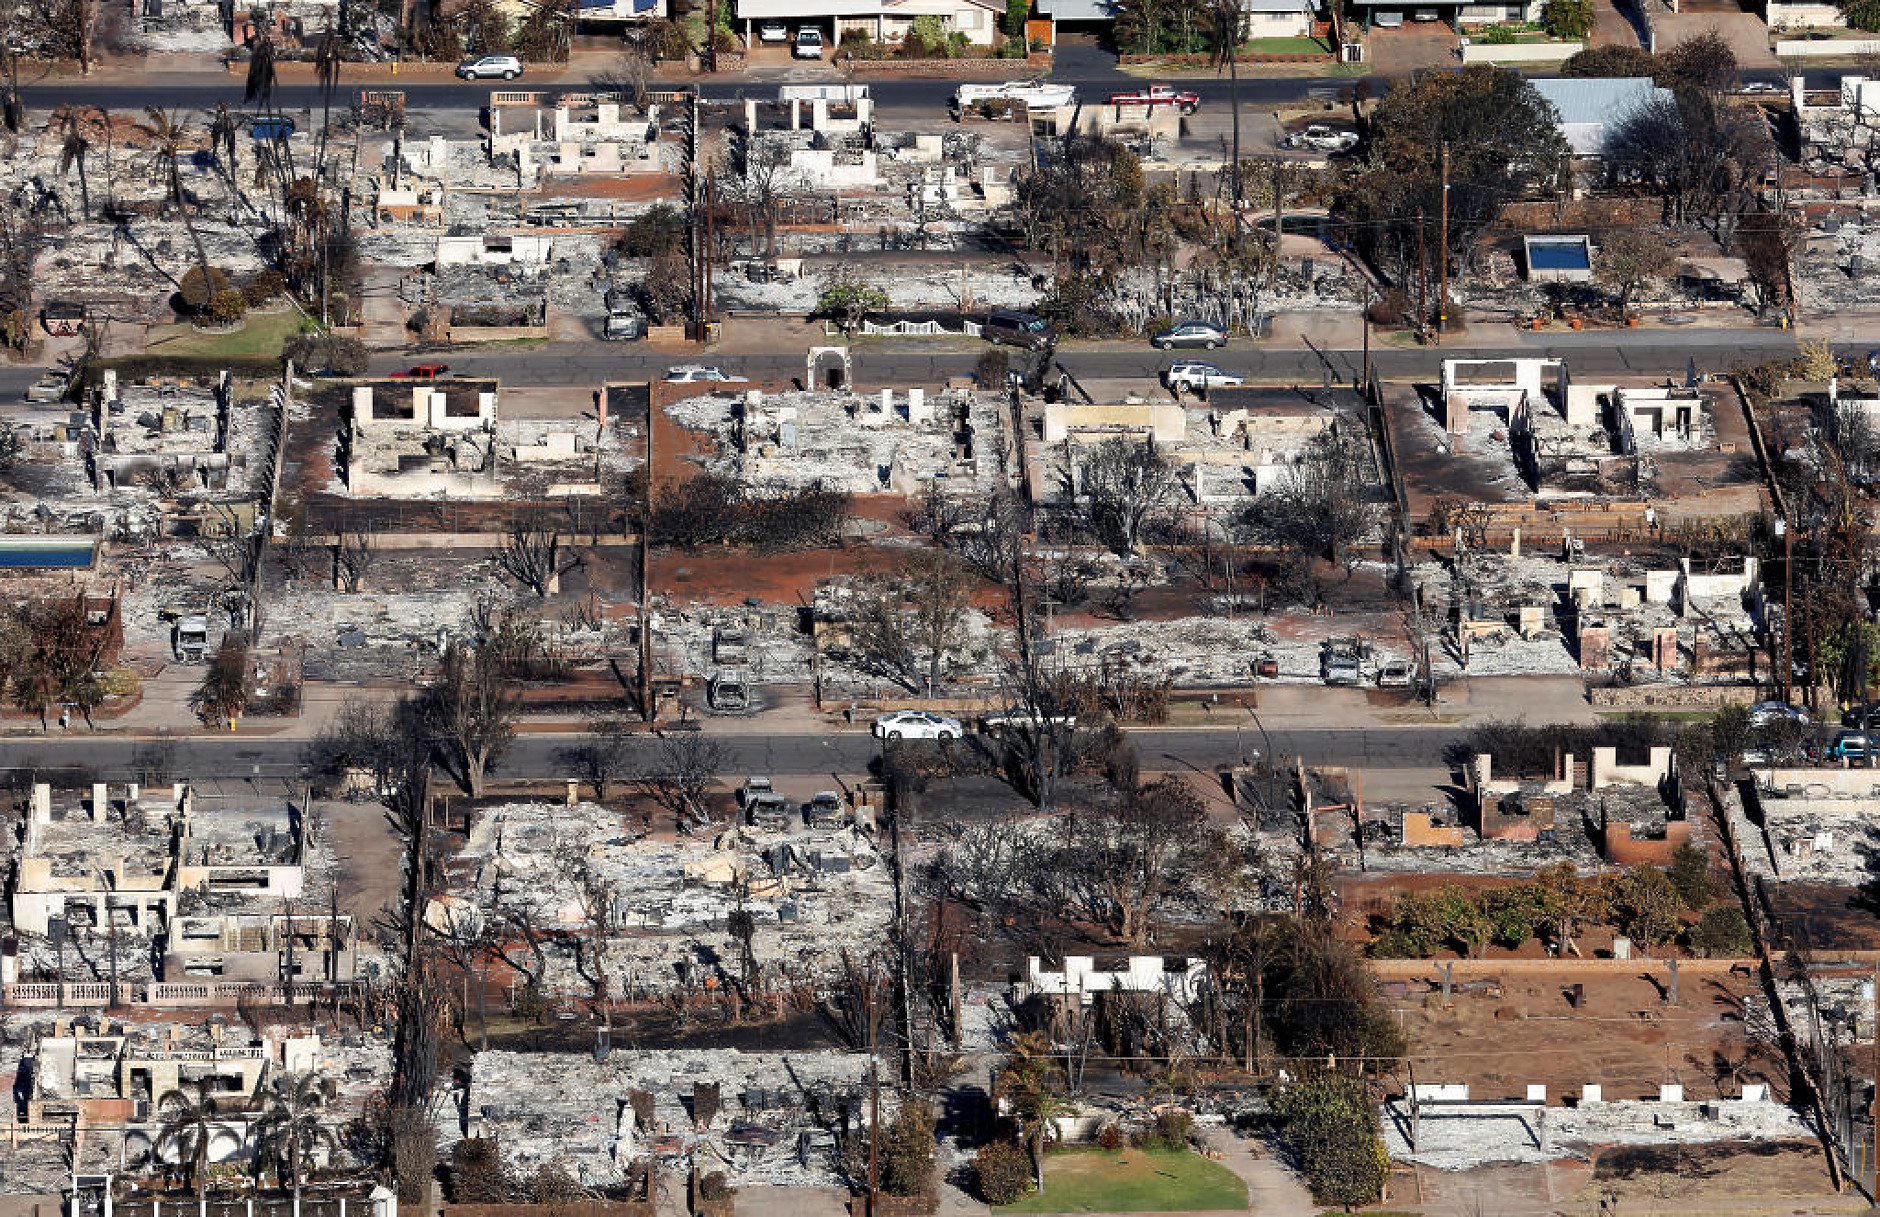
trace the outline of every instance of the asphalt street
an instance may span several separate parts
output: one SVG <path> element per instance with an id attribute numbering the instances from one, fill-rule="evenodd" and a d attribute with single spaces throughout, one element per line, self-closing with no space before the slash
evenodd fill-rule
<path id="1" fill-rule="evenodd" d="M 1444 358 L 1499 358 L 1548 355 L 1568 359 L 1576 375 L 1684 373 L 1693 364 L 1700 373 L 1723 372 L 1736 363 L 1795 353 L 1793 334 L 1778 330 L 1681 330 L 1672 332 L 1547 335 L 1524 334 L 1507 326 L 1487 326 L 1466 345 L 1409 349 L 1373 349 L 1372 362 L 1381 378 L 1435 380 Z M 498 351 L 451 351 L 424 354 L 423 361 L 446 361 L 455 375 L 489 376 L 517 385 L 593 385 L 612 380 L 657 379 L 671 366 L 696 362 L 716 366 L 733 375 L 761 381 L 805 375 L 804 357 L 798 354 L 739 354 L 727 351 L 696 356 L 651 350 L 641 346 L 595 342 Z M 864 341 L 852 347 L 855 378 L 862 384 L 934 382 L 971 372 L 986 347 L 974 342 Z M 1198 356 L 1257 381 L 1306 384 L 1353 381 L 1361 368 L 1361 352 L 1347 349 L 1294 349 L 1246 343 Z M 1144 343 L 1140 347 L 1064 345 L 1057 360 L 1078 379 L 1154 378 L 1182 354 L 1157 351 Z M 413 356 L 375 356 L 372 370 L 382 373 L 411 365 Z"/>
<path id="2" fill-rule="evenodd" d="M 1264 735 L 1253 724 L 1239 729 L 1132 730 L 1144 768 L 1174 770 L 1189 767 L 1210 773 L 1255 753 L 1302 758 L 1308 763 L 1337 763 L 1379 768 L 1411 768 L 1441 765 L 1443 748 L 1460 734 L 1456 727 L 1407 727 L 1366 730 L 1274 730 Z M 852 774 L 867 772 L 881 742 L 858 730 L 810 735 L 716 735 L 731 757 L 726 772 L 783 775 Z M 296 777 L 300 772 L 304 741 L 190 735 L 167 741 L 176 772 L 223 783 Z M 147 741 L 72 733 L 27 738 L 0 739 L 0 771 L 25 771 L 82 767 L 101 780 L 138 780 L 138 752 L 151 746 Z M 572 767 L 556 758 L 577 736 L 521 734 L 494 773 L 498 778 L 553 779 L 572 775 Z M 634 737 L 625 769 L 652 766 L 662 743 L 654 737 Z"/>

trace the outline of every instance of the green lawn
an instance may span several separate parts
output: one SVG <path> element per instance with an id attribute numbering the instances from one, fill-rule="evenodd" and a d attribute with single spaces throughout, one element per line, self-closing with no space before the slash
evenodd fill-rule
<path id="1" fill-rule="evenodd" d="M 1240 49 L 1241 53 L 1250 54 L 1313 54 L 1330 55 L 1325 46 L 1321 41 L 1306 37 L 1270 37 L 1249 39 Z"/>
<path id="2" fill-rule="evenodd" d="M 1223 1166 L 1196 1153 L 1127 1149 L 1116 1151 L 1080 1148 L 1051 1153 L 1046 1160 L 1044 1193 L 1032 1193 L 1014 1204 L 996 1210 L 1003 1213 L 1135 1212 L 1246 1209 L 1248 1202 L 1244 1182 Z"/>
<path id="3" fill-rule="evenodd" d="M 154 326 L 148 331 L 147 348 L 148 354 L 176 356 L 266 357 L 278 355 L 287 339 L 299 331 L 302 323 L 300 313 L 290 308 L 287 312 L 250 316 L 242 330 L 229 334 L 204 333 L 187 324 Z"/>

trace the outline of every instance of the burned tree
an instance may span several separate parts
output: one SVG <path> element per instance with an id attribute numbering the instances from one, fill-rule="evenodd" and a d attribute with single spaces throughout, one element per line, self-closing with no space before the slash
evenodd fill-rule
<path id="1" fill-rule="evenodd" d="M 615 716 L 602 716 L 589 720 L 585 727 L 587 737 L 580 743 L 556 750 L 557 759 L 568 766 L 593 789 L 596 800 L 603 800 L 625 762 L 627 753 L 628 726 L 625 720 Z"/>
<path id="2" fill-rule="evenodd" d="M 544 598 L 559 591 L 560 577 L 581 565 L 585 558 L 578 552 L 565 552 L 562 534 L 553 521 L 538 515 L 517 515 L 497 559 L 501 571 L 538 597 Z"/>
<path id="3" fill-rule="evenodd" d="M 484 636 L 474 645 L 454 641 L 446 650 L 437 678 L 425 694 L 424 712 L 447 757 L 454 763 L 459 779 L 470 796 L 482 795 L 487 768 L 500 757 L 513 739 L 515 716 L 521 702 L 511 687 L 511 674 L 492 640 Z"/>
<path id="4" fill-rule="evenodd" d="M 893 574 L 871 580 L 860 595 L 854 638 L 854 653 L 868 670 L 892 680 L 914 693 L 940 686 L 948 655 L 965 641 L 971 593 L 970 576 L 958 559 L 945 550 L 923 549 L 906 558 Z"/>
<path id="5" fill-rule="evenodd" d="M 362 591 L 366 577 L 376 560 L 378 554 L 373 531 L 369 525 L 341 529 L 333 548 L 334 580 L 336 587 L 350 595 Z"/>
<path id="6" fill-rule="evenodd" d="M 1100 539 L 1123 558 L 1136 552 L 1145 523 L 1168 503 L 1177 488 L 1178 470 L 1152 441 L 1113 436 L 1090 450 L 1079 465 L 1081 492 L 1088 499 L 1090 516 Z"/>
<path id="7" fill-rule="evenodd" d="M 1066 815 L 1063 843 L 1044 858 L 1037 880 L 1060 899 L 1062 907 L 1089 919 L 1121 942 L 1138 947 L 1150 941 L 1161 913 L 1199 896 L 1208 881 L 1220 875 L 1231 858 L 1222 835 L 1208 824 L 1205 807 L 1191 784 L 1170 776 Z"/>
<path id="8" fill-rule="evenodd" d="M 724 746 L 712 738 L 694 733 L 672 735 L 662 741 L 654 769 L 640 780 L 640 789 L 661 806 L 673 814 L 681 832 L 710 826 L 712 820 L 708 795 L 718 775 L 729 767 L 730 757 Z"/>

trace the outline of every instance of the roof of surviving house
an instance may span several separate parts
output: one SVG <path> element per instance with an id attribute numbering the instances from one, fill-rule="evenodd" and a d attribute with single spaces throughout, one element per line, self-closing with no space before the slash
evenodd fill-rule
<path id="1" fill-rule="evenodd" d="M 737 17 L 742 20 L 764 18 L 910 16 L 926 13 L 945 13 L 969 6 L 1000 12 L 1004 11 L 1003 5 L 991 0 L 738 0 Z"/>
<path id="2" fill-rule="evenodd" d="M 1531 82 L 1543 98 L 1553 105 L 1559 116 L 1559 122 L 1574 152 L 1583 155 L 1596 155 L 1602 150 L 1604 141 L 1603 127 L 1621 120 L 1637 108 L 1660 98 L 1670 98 L 1671 90 L 1658 87 L 1651 77 L 1628 77 L 1624 78 L 1535 78 Z M 1589 132 L 1574 132 L 1576 128 L 1603 128 Z"/>
<path id="3" fill-rule="evenodd" d="M 1041 0 L 1040 10 L 1058 21 L 1102 21 L 1113 20 L 1116 14 L 1116 6 L 1109 0 Z"/>

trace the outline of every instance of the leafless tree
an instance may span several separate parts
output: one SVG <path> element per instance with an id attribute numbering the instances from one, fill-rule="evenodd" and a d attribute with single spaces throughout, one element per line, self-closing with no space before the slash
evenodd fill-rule
<path id="1" fill-rule="evenodd" d="M 539 597 L 545 597 L 559 590 L 560 576 L 582 565 L 584 558 L 580 551 L 566 552 L 561 531 L 554 522 L 541 515 L 518 515 L 513 522 L 503 548 L 498 554 L 498 564 L 502 572 Z M 575 538 L 570 536 L 567 543 L 572 544 Z"/>
<path id="2" fill-rule="evenodd" d="M 614 931 L 614 909 L 619 893 L 617 884 L 577 845 L 572 845 L 562 854 L 569 859 L 570 875 L 583 919 L 583 931 L 576 943 L 576 970 L 589 985 L 606 1027 L 611 1028 L 612 986 L 610 952 Z"/>
<path id="3" fill-rule="evenodd" d="M 855 658 L 867 669 L 893 680 L 914 692 L 935 689 L 941 682 L 948 656 L 964 642 L 971 590 L 970 575 L 957 558 L 945 550 L 921 549 L 906 558 L 895 572 L 869 581 L 859 597 L 853 633 Z"/>
<path id="4" fill-rule="evenodd" d="M 1147 944 L 1154 932 L 1160 915 L 1185 902 L 1196 902 L 1232 858 L 1220 833 L 1208 824 L 1205 806 L 1192 786 L 1179 777 L 1166 777 L 1067 815 L 1062 844 L 1038 862 L 1035 880 L 1072 910 L 1104 927 L 1120 941 L 1135 947 Z"/>
<path id="5" fill-rule="evenodd" d="M 492 639 L 483 636 L 473 644 L 454 642 L 446 649 L 437 678 L 426 692 L 424 707 L 427 718 L 469 795 L 482 796 L 487 769 L 507 748 L 514 736 L 515 718 L 521 702 L 511 686 L 510 673 Z"/>
<path id="6" fill-rule="evenodd" d="M 1091 519 L 1101 539 L 1120 556 L 1127 557 L 1137 550 L 1144 524 L 1170 502 L 1178 486 L 1178 472 L 1173 462 L 1156 447 L 1153 440 L 1114 436 L 1091 448 L 1080 463 L 1081 492 L 1088 500 Z"/>
<path id="7" fill-rule="evenodd" d="M 1376 526 L 1377 507 L 1369 498 L 1361 476 L 1361 457 L 1354 427 L 1324 431 L 1275 488 L 1255 500 L 1243 513 L 1241 525 L 1258 540 L 1276 548 L 1281 554 L 1280 571 L 1296 583 L 1301 597 L 1314 604 L 1322 598 L 1323 588 L 1315 573 L 1315 563 L 1327 562 L 1350 569 L 1356 554 L 1354 546 Z"/>
<path id="8" fill-rule="evenodd" d="M 681 733 L 668 736 L 662 741 L 653 770 L 638 780 L 641 791 L 673 814 L 681 831 L 707 826 L 712 822 L 708 796 L 717 779 L 730 765 L 730 753 L 717 741 L 700 733 Z"/>
<path id="9" fill-rule="evenodd" d="M 788 146 L 745 133 L 742 147 L 734 163 L 727 165 L 726 193 L 745 210 L 753 254 L 758 253 L 758 242 L 762 240 L 761 257 L 776 258 L 778 249 L 777 231 L 780 213 L 801 185 L 801 175 L 791 167 Z"/>
<path id="10" fill-rule="evenodd" d="M 333 549 L 333 561 L 337 584 L 347 594 L 356 594 L 362 590 L 366 578 L 378 556 L 374 530 L 368 525 L 341 528 Z"/>
<path id="11" fill-rule="evenodd" d="M 627 756 L 627 743 L 630 733 L 626 719 L 609 715 L 592 718 L 586 725 L 586 737 L 581 742 L 558 750 L 556 755 L 560 762 L 570 766 L 578 776 L 592 787 L 596 800 L 605 800 L 608 789 L 622 769 Z"/>

